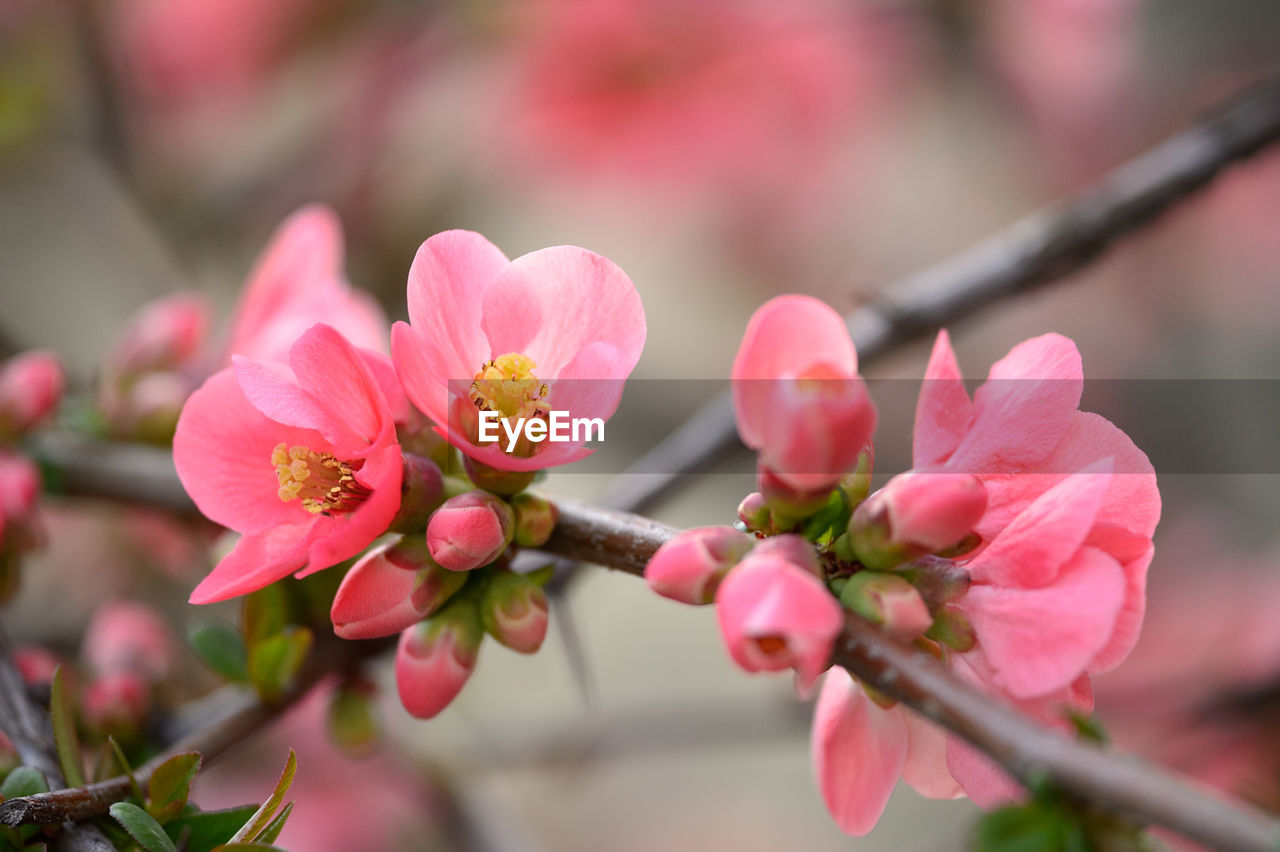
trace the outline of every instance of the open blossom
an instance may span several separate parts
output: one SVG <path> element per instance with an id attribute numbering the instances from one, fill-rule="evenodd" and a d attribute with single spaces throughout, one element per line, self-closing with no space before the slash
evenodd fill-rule
<path id="1" fill-rule="evenodd" d="M 232 318 L 226 355 L 240 355 L 255 361 L 287 363 L 294 340 L 316 323 L 329 324 L 355 346 L 386 354 L 388 325 L 384 313 L 368 293 L 352 288 L 345 280 L 343 270 L 343 240 L 340 221 L 329 207 L 311 204 L 296 211 L 277 228 L 250 275 Z"/>
<path id="2" fill-rule="evenodd" d="M 410 401 L 436 424 L 436 431 L 473 459 L 500 470 L 526 472 L 579 460 L 590 453 L 582 441 L 523 442 L 508 453 L 506 437 L 494 443 L 479 443 L 479 417 L 491 413 L 514 429 L 519 420 L 545 420 L 549 412 L 566 411 L 569 417 L 609 419 L 620 401 L 624 382 L 638 359 L 645 339 L 645 318 L 638 294 L 626 274 L 606 258 L 578 247 L 562 246 L 538 250 L 511 261 L 485 238 L 473 232 L 454 230 L 432 236 L 420 247 L 409 273 L 408 295 L 409 324 L 397 323 L 393 330 L 393 361 Z"/>
<path id="3" fill-rule="evenodd" d="M 734 362 L 732 373 L 735 412 L 740 436 L 747 446 L 758 451 L 762 472 L 801 492 L 828 492 L 855 463 L 870 438 L 876 424 L 876 410 L 857 371 L 857 354 L 842 317 L 824 303 L 808 296 L 788 295 L 772 299 L 753 314 Z"/>
<path id="4" fill-rule="evenodd" d="M 399 509 L 403 465 L 387 393 L 379 383 L 389 372 L 370 365 L 382 356 L 358 350 L 330 326 L 316 325 L 301 336 L 290 351 L 289 368 L 237 358 L 234 367 L 219 372 L 194 393 L 184 409 L 174 439 L 175 465 L 185 487 L 205 516 L 242 534 L 240 541 L 191 595 L 192 603 L 206 603 L 247 593 L 297 572 L 300 577 L 354 556 L 385 531 Z"/>

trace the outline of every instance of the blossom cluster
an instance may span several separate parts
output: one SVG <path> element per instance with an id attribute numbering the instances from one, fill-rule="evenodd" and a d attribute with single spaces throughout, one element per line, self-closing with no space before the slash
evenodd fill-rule
<path id="1" fill-rule="evenodd" d="M 829 667 L 832 649 L 850 611 L 935 655 L 961 678 L 1051 726 L 1069 729 L 1069 714 L 1091 711 L 1090 677 L 1113 669 L 1132 649 L 1142 620 L 1146 574 L 1161 503 L 1147 456 L 1113 423 L 1078 408 L 1084 382 L 1081 358 L 1073 342 L 1053 333 L 1022 342 L 991 368 L 987 382 L 969 396 L 945 330 L 936 341 L 919 398 L 913 437 L 913 467 L 869 495 L 876 410 L 857 371 L 856 353 L 842 319 L 826 305 L 808 297 L 784 296 L 767 303 L 752 317 L 734 367 L 736 413 L 741 438 L 759 454 L 758 490 L 741 502 L 738 526 L 686 532 L 657 551 L 645 574 L 655 592 L 690 604 L 715 603 L 729 656 L 748 672 L 794 669 L 803 692 Z M 843 830 L 861 836 L 874 826 L 900 776 L 926 797 L 967 796 L 988 807 L 1018 795 L 1013 781 L 979 752 L 836 667 L 827 673 L 815 711 L 812 743 L 816 773 L 827 806 Z"/>

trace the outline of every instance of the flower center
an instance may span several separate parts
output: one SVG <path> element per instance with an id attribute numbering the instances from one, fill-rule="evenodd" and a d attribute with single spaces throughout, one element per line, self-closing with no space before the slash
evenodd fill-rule
<path id="1" fill-rule="evenodd" d="M 475 374 L 469 393 L 470 398 L 478 409 L 498 412 L 504 417 L 533 419 L 545 416 L 547 410 L 540 404 L 548 392 L 548 386 L 534 375 L 535 362 L 527 356 L 519 353 L 508 353 L 483 363 L 480 370 Z"/>
<path id="2" fill-rule="evenodd" d="M 281 442 L 272 452 L 271 460 L 276 469 L 279 483 L 278 498 L 285 502 L 300 499 L 304 508 L 310 513 L 330 515 L 352 512 L 371 494 L 371 490 L 357 481 L 353 474 L 362 467 L 362 462 L 347 463 L 328 453 L 318 453 L 305 446 L 290 447 Z"/>
<path id="3" fill-rule="evenodd" d="M 775 635 L 766 635 L 754 638 L 757 648 L 767 657 L 775 657 L 782 654 L 787 651 L 788 647 L 785 637 Z"/>

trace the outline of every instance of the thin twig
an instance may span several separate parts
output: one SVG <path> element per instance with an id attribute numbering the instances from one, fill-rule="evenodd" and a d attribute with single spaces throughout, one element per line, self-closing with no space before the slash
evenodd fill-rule
<path id="1" fill-rule="evenodd" d="M 1067 203 L 1038 211 L 950 259 L 890 285 L 879 299 L 846 317 L 863 366 L 913 340 L 960 321 L 999 301 L 1026 293 L 1078 271 L 1099 258 L 1119 240 L 1142 229 L 1211 183 L 1224 169 L 1280 141 L 1280 77 L 1273 77 L 1248 91 L 1148 152 L 1125 164 Z M 640 458 L 604 493 L 603 505 L 643 513 L 688 481 L 688 475 L 708 470 L 742 447 L 736 433 L 731 399 L 726 391 L 705 404 L 685 423 Z"/>

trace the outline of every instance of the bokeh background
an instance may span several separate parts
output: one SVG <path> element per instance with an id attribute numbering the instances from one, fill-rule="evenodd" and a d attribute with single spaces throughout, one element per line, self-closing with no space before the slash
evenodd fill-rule
<path id="1" fill-rule="evenodd" d="M 649 335 L 638 378 L 610 440 L 637 454 L 680 422 L 710 385 L 669 380 L 725 378 L 748 314 L 773 293 L 806 291 L 848 312 L 901 276 L 941 260 L 1032 210 L 1068 195 L 1261 77 L 1280 54 L 1280 4 L 1267 0 L 459 0 L 0 0 L 0 350 L 52 347 L 67 361 L 74 390 L 90 394 L 102 355 L 124 322 L 149 300 L 174 291 L 199 290 L 226 314 L 272 228 L 306 202 L 332 204 L 346 227 L 348 277 L 403 319 L 405 278 L 417 244 L 443 228 L 478 229 L 512 256 L 552 244 L 577 243 L 609 256 L 630 273 L 647 307 Z M 903 787 L 869 839 L 847 839 L 828 819 L 810 776 L 807 706 L 793 699 L 788 678 L 745 676 L 723 654 L 711 613 L 658 600 L 632 578 L 587 574 L 557 611 L 545 649 L 525 659 L 489 642 L 471 684 L 439 719 L 415 723 L 385 694 L 386 752 L 354 763 L 323 740 L 323 701 L 312 701 L 237 758 L 201 775 L 196 800 L 210 807 L 264 797 L 290 743 L 300 750 L 299 807 L 282 841 L 296 850 L 463 848 L 456 826 L 467 814 L 474 848 L 569 850 L 957 849 L 978 812 L 966 803 L 927 803 Z M 1166 503 L 1152 571 L 1149 630 L 1131 661 L 1098 682 L 1099 717 L 1121 744 L 1276 809 L 1280 804 L 1280 541 L 1275 540 L 1280 483 L 1273 470 L 1218 472 L 1188 466 L 1160 476 Z M 1273 379 L 1280 377 L 1280 152 L 1254 159 L 1081 274 L 952 328 L 962 367 L 974 379 L 1019 339 L 1054 330 L 1077 340 L 1090 379 Z M 46 506 L 50 549 L 26 571 L 26 589 L 4 615 L 12 635 L 71 651 L 97 603 L 123 594 L 159 606 L 178 633 L 193 616 L 184 598 L 209 563 L 199 540 L 172 520 L 120 508 L 62 500 Z M 1280 423 L 1273 395 L 1237 393 L 1229 411 L 1191 404 L 1171 390 L 1156 413 L 1178 447 L 1264 445 Z M 750 479 L 726 474 L 701 477 L 655 514 L 680 527 L 728 522 Z M 917 380 L 928 350 L 917 344 L 873 365 L 868 376 Z M 553 493 L 591 498 L 607 485 L 605 474 L 558 472 L 545 485 Z M 212 683 L 189 659 L 173 689 L 193 694 Z"/>

